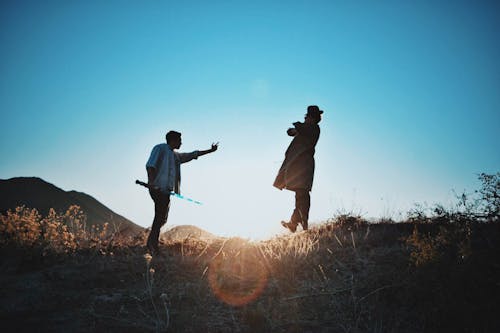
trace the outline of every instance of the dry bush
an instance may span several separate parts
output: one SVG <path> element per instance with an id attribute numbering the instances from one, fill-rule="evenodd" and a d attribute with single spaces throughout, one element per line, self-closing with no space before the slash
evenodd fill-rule
<path id="1" fill-rule="evenodd" d="M 40 242 L 42 235 L 41 217 L 36 209 L 31 209 L 23 207 L 18 207 L 13 211 L 8 211 L 6 215 L 0 215 L 0 234 L 2 235 L 1 240 L 3 243 L 8 242 L 12 242 L 17 243 L 22 246 L 32 247 Z"/>
<path id="2" fill-rule="evenodd" d="M 17 208 L 13 211 L 9 210 L 5 215 L 0 215 L 0 228 L 1 242 L 4 244 L 14 244 L 22 247 L 37 248 L 42 249 L 44 253 L 52 252 L 57 253 L 66 253 L 73 252 L 78 249 L 101 249 L 108 245 L 111 238 L 108 229 L 108 224 L 106 223 L 102 226 L 97 226 L 93 225 L 88 229 L 85 216 L 78 206 L 72 204 L 64 214 L 57 213 L 54 209 L 50 209 L 46 217 L 42 217 L 36 209 L 29 208 L 22 206 Z"/>

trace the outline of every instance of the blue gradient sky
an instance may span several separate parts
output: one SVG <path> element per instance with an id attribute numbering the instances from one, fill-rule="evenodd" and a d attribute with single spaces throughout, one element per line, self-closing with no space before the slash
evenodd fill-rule
<path id="1" fill-rule="evenodd" d="M 316 155 L 316 175 L 312 194 L 311 221 L 319 221 L 331 217 L 338 211 L 355 211 L 367 217 L 388 216 L 399 219 L 416 202 L 450 204 L 454 191 L 472 190 L 477 187 L 476 173 L 500 170 L 500 6 L 492 1 L 261 1 L 4 1 L 0 2 L 0 106 L 2 129 L 0 133 L 0 178 L 36 175 L 64 189 L 87 192 L 118 213 L 145 227 L 151 224 L 154 206 L 146 191 L 134 184 L 136 178 L 147 179 L 144 165 L 154 144 L 163 142 L 166 131 L 173 129 L 183 132 L 183 151 L 209 148 L 212 142 L 220 141 L 220 150 L 183 166 L 182 193 L 205 203 L 202 207 L 174 199 L 168 225 L 193 224 L 218 234 L 260 238 L 282 232 L 279 220 L 288 218 L 293 207 L 293 193 L 276 191 L 271 185 L 290 141 L 285 132 L 293 121 L 302 120 L 307 104 L 318 104 L 325 112 Z"/>

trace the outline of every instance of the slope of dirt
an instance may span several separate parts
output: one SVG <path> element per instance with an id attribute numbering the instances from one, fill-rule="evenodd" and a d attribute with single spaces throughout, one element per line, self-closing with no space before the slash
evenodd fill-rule
<path id="1" fill-rule="evenodd" d="M 1 246 L 0 301 L 0 321 L 3 332 L 49 331 L 54 332 L 157 332 L 452 332 L 494 332 L 500 329 L 497 307 L 500 300 L 500 228 L 498 224 L 460 226 L 404 223 L 400 224 L 346 225 L 328 223 L 312 230 L 252 244 L 240 239 L 215 239 L 209 243 L 198 239 L 190 239 L 162 244 L 160 256 L 148 259 L 140 239 L 99 249 L 79 250 L 72 254 L 42 254 L 38 250 L 7 245 Z"/>

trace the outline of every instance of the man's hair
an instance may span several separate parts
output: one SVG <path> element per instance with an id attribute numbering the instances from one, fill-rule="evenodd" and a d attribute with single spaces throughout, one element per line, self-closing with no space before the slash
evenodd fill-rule
<path id="1" fill-rule="evenodd" d="M 174 131 L 169 131 L 166 135 L 166 139 L 167 143 L 169 143 L 173 140 L 178 139 L 181 137 L 181 133 Z"/>

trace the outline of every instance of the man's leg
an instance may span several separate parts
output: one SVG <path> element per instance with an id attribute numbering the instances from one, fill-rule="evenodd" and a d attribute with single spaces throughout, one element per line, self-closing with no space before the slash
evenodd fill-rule
<path id="1" fill-rule="evenodd" d="M 302 224 L 304 230 L 307 230 L 308 226 L 307 219 L 308 221 L 309 208 L 310 204 L 309 191 L 302 189 L 294 189 L 295 195 L 295 208 L 293 212 L 289 222 L 282 222 L 282 225 L 287 228 L 292 232 L 295 232 L 298 224 Z"/>
<path id="2" fill-rule="evenodd" d="M 310 195 L 308 190 L 303 189 L 299 189 L 295 191 L 295 208 L 291 218 L 290 224 L 292 222 L 295 226 L 302 223 L 303 230 L 308 230 L 308 221 L 310 206 Z"/>
<path id="3" fill-rule="evenodd" d="M 155 206 L 155 214 L 153 222 L 150 233 L 148 237 L 147 244 L 148 249 L 152 252 L 156 254 L 159 252 L 158 244 L 160 231 L 161 227 L 166 223 L 168 216 L 169 209 L 170 203 L 170 194 L 164 194 L 160 192 L 156 192 L 150 191 L 151 198 L 153 199 Z"/>

